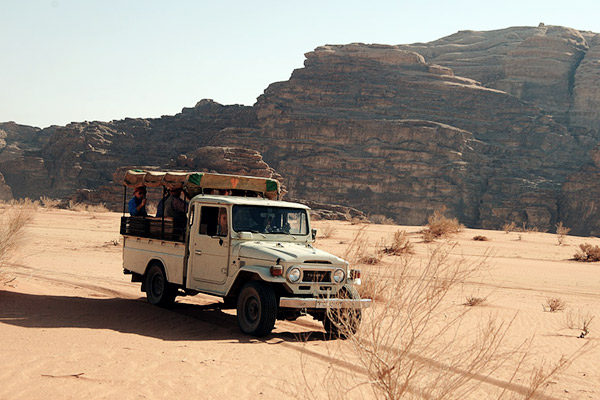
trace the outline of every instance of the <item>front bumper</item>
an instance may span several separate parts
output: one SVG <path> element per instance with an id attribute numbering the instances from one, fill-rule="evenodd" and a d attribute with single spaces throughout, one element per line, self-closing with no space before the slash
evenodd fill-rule
<path id="1" fill-rule="evenodd" d="M 311 309 L 331 309 L 344 308 L 361 309 L 370 307 L 371 303 L 371 299 L 341 299 L 331 298 L 327 299 L 315 298 L 301 298 L 283 297 L 280 298 L 279 307 L 282 308 Z"/>

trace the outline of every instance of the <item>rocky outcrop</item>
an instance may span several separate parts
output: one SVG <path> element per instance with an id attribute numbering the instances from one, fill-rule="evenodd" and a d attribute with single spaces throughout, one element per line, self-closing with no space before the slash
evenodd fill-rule
<path id="1" fill-rule="evenodd" d="M 0 201 L 8 201 L 12 199 L 13 199 L 12 191 L 11 189 L 6 183 L 3 175 L 0 172 Z"/>
<path id="2" fill-rule="evenodd" d="M 140 164 L 136 165 L 121 166 L 111 173 L 111 181 L 95 189 L 77 189 L 75 194 L 69 197 L 71 201 L 81 203 L 103 203 L 110 209 L 116 211 L 123 211 L 123 199 L 132 194 L 130 189 L 127 193 L 122 184 L 126 171 L 130 169 L 167 170 L 213 172 L 265 177 L 282 181 L 282 177 L 264 162 L 261 155 L 257 151 L 242 148 L 226 147 L 215 147 L 211 146 L 199 148 L 187 154 L 181 154 L 166 165 L 150 166 Z M 148 198 L 150 203 L 156 205 L 162 196 L 161 189 L 148 189 Z"/>
<path id="3" fill-rule="evenodd" d="M 423 55 L 428 62 L 439 64 L 452 69 L 458 75 L 475 79 L 487 87 L 499 89 L 534 104 L 562 121 L 569 121 L 574 124 L 594 130 L 595 134 L 600 138 L 599 126 L 600 122 L 594 103 L 598 101 L 598 66 L 596 62 L 598 58 L 598 34 L 578 31 L 570 28 L 541 25 L 537 27 L 517 27 L 491 31 L 462 31 L 455 34 L 432 42 L 401 46 L 401 48 L 415 51 Z"/>
<path id="4" fill-rule="evenodd" d="M 393 46 L 353 44 L 345 46 L 323 46 L 306 55 L 305 69 L 295 70 L 289 81 L 272 84 L 255 104 L 261 133 L 230 131 L 227 141 L 233 143 L 240 140 L 263 154 L 266 161 L 285 177 L 292 197 L 307 197 L 321 202 L 351 205 L 368 213 L 381 214 L 407 224 L 422 224 L 434 209 L 445 206 L 462 221 L 471 226 L 498 227 L 509 221 L 534 225 L 542 229 L 550 229 L 558 215 L 556 195 L 561 183 L 569 173 L 575 172 L 587 157 L 587 151 L 581 148 L 581 140 L 591 141 L 591 137 L 576 137 L 540 109 L 505 92 L 483 87 L 476 81 L 456 76 L 450 69 L 426 63 L 421 55 Z"/>
<path id="5" fill-rule="evenodd" d="M 433 42 L 399 46 L 354 44 L 322 46 L 306 54 L 305 67 L 294 71 L 288 81 L 271 84 L 253 107 L 224 106 L 206 99 L 174 116 L 151 119 L 125 119 L 120 121 L 76 123 L 44 130 L 0 123 L 0 169 L 16 197 L 42 193 L 54 197 L 66 197 L 77 191 L 81 199 L 110 202 L 110 197 L 123 196 L 115 188 L 113 172 L 123 165 L 145 165 L 276 177 L 285 181 L 290 197 L 356 208 L 370 215 L 384 216 L 405 224 L 422 224 L 433 210 L 444 206 L 469 227 L 499 228 L 510 222 L 551 230 L 561 220 L 576 233 L 596 233 L 600 228 L 595 208 L 598 151 L 589 152 L 600 142 L 599 35 L 561 27 L 539 25 L 486 32 L 463 31 Z M 96 191 L 107 184 L 109 189 Z"/>

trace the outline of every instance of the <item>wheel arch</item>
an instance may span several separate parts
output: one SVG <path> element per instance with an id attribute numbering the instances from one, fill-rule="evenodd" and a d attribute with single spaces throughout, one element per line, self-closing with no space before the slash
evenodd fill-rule
<path id="1" fill-rule="evenodd" d="M 144 292 L 146 291 L 146 278 L 148 271 L 152 265 L 158 265 L 163 271 L 168 282 L 169 280 L 168 272 L 165 266 L 165 262 L 159 257 L 155 257 L 151 259 L 150 259 L 147 264 L 145 268 L 144 272 L 142 276 L 141 287 L 141 291 Z"/>

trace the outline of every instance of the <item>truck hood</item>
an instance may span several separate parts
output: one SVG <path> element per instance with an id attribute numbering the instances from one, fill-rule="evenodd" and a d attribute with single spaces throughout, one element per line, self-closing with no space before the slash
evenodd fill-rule
<path id="1" fill-rule="evenodd" d="M 238 252 L 238 257 L 243 258 L 256 259 L 275 263 L 276 259 L 280 259 L 284 262 L 299 263 L 303 263 L 307 261 L 317 263 L 338 265 L 346 263 L 343 259 L 331 254 L 313 247 L 305 243 L 273 242 L 257 241 L 251 242 L 244 242 L 239 245 Z"/>

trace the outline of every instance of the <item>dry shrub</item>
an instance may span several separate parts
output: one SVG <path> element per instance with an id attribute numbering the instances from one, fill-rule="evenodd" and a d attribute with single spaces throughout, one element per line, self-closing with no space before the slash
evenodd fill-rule
<path id="1" fill-rule="evenodd" d="M 414 246 L 410 241 L 407 233 L 403 230 L 399 230 L 394 233 L 392 243 L 388 246 L 383 246 L 383 253 L 397 256 L 405 254 L 414 254 Z"/>
<path id="2" fill-rule="evenodd" d="M 101 212 L 109 212 L 108 208 L 102 203 L 96 204 L 88 204 L 75 202 L 70 199 L 68 209 L 72 211 L 82 212 L 83 211 L 100 213 Z"/>
<path id="3" fill-rule="evenodd" d="M 451 292 L 483 269 L 484 261 L 470 263 L 450 257 L 452 247 L 436 246 L 426 260 L 420 262 L 410 257 L 399 257 L 395 265 L 387 267 L 372 267 L 367 281 L 369 297 L 376 299 L 369 309 L 362 310 L 362 323 L 357 333 L 352 335 L 357 326 L 339 326 L 339 330 L 348 332 L 346 343 L 333 342 L 328 348 L 330 361 L 326 372 L 317 380 L 304 373 L 312 368 L 305 361 L 302 366 L 304 381 L 299 387 L 300 395 L 306 398 L 330 398 L 339 399 L 372 397 L 386 399 L 416 398 L 435 399 L 463 399 L 476 392 L 481 395 L 482 385 L 501 368 L 508 368 L 509 372 L 505 387 L 511 387 L 512 383 L 527 380 L 524 366 L 528 359 L 528 340 L 515 348 L 502 343 L 513 321 L 500 321 L 493 315 L 481 320 L 477 328 L 462 326 L 466 316 L 474 308 L 458 307 L 449 299 Z M 550 378 L 568 364 L 567 359 L 562 359 L 550 368 L 543 366 L 534 370 L 529 389 L 517 384 L 517 392 L 530 398 L 543 389 Z M 508 389 L 504 389 L 497 398 L 503 397 Z"/>
<path id="4" fill-rule="evenodd" d="M 530 226 L 528 227 L 526 222 L 523 222 L 521 227 L 516 227 L 514 230 L 517 232 L 531 233 L 546 232 L 546 230 L 542 229 L 541 229 L 538 227 Z"/>
<path id="5" fill-rule="evenodd" d="M 12 253 L 18 246 L 23 237 L 22 232 L 23 229 L 33 218 L 35 210 L 31 205 L 31 203 L 21 203 L 21 205 L 11 206 L 1 209 L 0 210 L 0 264 L 8 259 Z"/>
<path id="6" fill-rule="evenodd" d="M 457 233 L 463 230 L 464 226 L 455 218 L 449 218 L 443 215 L 446 209 L 444 206 L 439 210 L 435 210 L 433 214 L 428 217 L 428 221 L 427 228 L 423 232 L 423 237 L 424 241 L 429 242 L 433 241 L 435 239 Z"/>
<path id="7" fill-rule="evenodd" d="M 350 220 L 351 225 L 357 225 L 365 223 L 368 223 L 368 221 L 361 218 L 355 217 L 351 217 Z"/>
<path id="8" fill-rule="evenodd" d="M 34 209 L 34 210 L 40 207 L 40 202 L 37 200 L 32 200 L 26 197 L 27 198 L 19 199 L 13 199 L 3 204 L 9 205 L 7 206 L 13 207 L 29 209 Z"/>
<path id="9" fill-rule="evenodd" d="M 376 215 L 372 215 L 368 218 L 372 223 L 376 224 L 385 225 L 396 225 L 395 221 L 391 218 L 378 214 L 374 214 Z"/>
<path id="10" fill-rule="evenodd" d="M 343 258 L 353 264 L 364 264 L 373 265 L 379 263 L 382 257 L 380 251 L 369 251 L 369 242 L 366 236 L 366 225 L 362 225 L 354 237 L 349 243 L 343 256 Z"/>
<path id="11" fill-rule="evenodd" d="M 514 221 L 503 225 L 503 231 L 508 234 L 509 233 L 515 231 L 516 227 L 516 225 Z"/>
<path id="12" fill-rule="evenodd" d="M 596 246 L 592 246 L 591 244 L 585 243 L 579 245 L 579 249 L 574 255 L 574 260 L 584 262 L 595 262 L 600 261 L 600 247 Z"/>
<path id="13" fill-rule="evenodd" d="M 576 329 L 581 331 L 581 334 L 577 337 L 584 338 L 589 333 L 589 329 L 595 317 L 595 316 L 588 312 L 583 313 L 580 309 L 575 315 L 571 309 L 565 316 L 565 326 L 570 329 Z"/>
<path id="14" fill-rule="evenodd" d="M 556 297 L 548 297 L 545 304 L 543 304 L 543 307 L 544 311 L 551 312 L 555 312 L 564 310 L 566 307 L 566 302 L 560 298 Z"/>
<path id="15" fill-rule="evenodd" d="M 320 237 L 326 239 L 331 238 L 336 231 L 336 230 L 332 225 L 328 224 L 324 225 L 321 232 Z"/>
<path id="16" fill-rule="evenodd" d="M 481 297 L 472 296 L 468 296 L 466 299 L 466 302 L 462 304 L 471 307 L 479 305 L 485 302 L 486 299 Z"/>
<path id="17" fill-rule="evenodd" d="M 43 207 L 49 209 L 54 208 L 58 208 L 61 203 L 61 199 L 53 199 L 49 197 L 45 196 L 40 196 L 40 201 Z"/>
<path id="18" fill-rule="evenodd" d="M 564 241 L 566 235 L 570 232 L 571 228 L 564 227 L 562 221 L 561 221 L 556 224 L 556 231 L 557 235 L 558 245 L 562 245 Z"/>
<path id="19" fill-rule="evenodd" d="M 477 235 L 473 237 L 472 240 L 477 241 L 489 241 L 490 239 L 485 236 L 479 235 Z"/>

